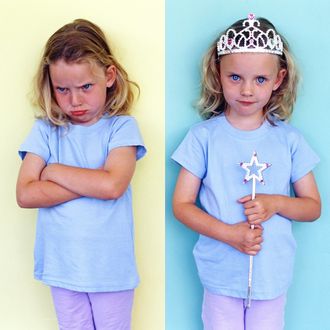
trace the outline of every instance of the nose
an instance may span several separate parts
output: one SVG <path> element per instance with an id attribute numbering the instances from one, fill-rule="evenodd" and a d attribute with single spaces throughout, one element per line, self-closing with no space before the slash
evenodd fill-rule
<path id="1" fill-rule="evenodd" d="M 82 100 L 80 95 L 79 92 L 80 91 L 72 91 L 71 94 L 71 105 L 74 107 L 80 106 L 82 104 Z"/>
<path id="2" fill-rule="evenodd" d="M 253 86 L 252 82 L 246 81 L 245 80 L 241 86 L 241 95 L 244 96 L 252 96 L 253 94 Z"/>

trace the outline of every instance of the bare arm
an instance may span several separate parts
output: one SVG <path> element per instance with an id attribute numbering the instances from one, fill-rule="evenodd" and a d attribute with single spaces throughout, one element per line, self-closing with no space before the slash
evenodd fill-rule
<path id="1" fill-rule="evenodd" d="M 84 196 L 102 199 L 117 199 L 125 192 L 129 184 L 134 173 L 136 162 L 136 147 L 122 147 L 114 149 L 110 152 L 103 169 L 89 169 L 70 166 L 59 164 L 51 164 L 46 167 L 42 173 L 41 179 L 51 181 L 79 195 Z"/>
<path id="2" fill-rule="evenodd" d="M 25 208 L 37 208 L 53 206 L 80 197 L 80 196 L 66 189 L 55 183 L 47 181 L 40 181 L 40 175 L 45 166 L 44 160 L 40 157 L 31 153 L 27 153 L 22 163 L 18 177 L 16 189 L 16 195 L 18 206 Z"/>
<path id="3" fill-rule="evenodd" d="M 242 252 L 253 255 L 260 251 L 262 239 L 262 229 L 259 225 L 255 230 L 251 230 L 249 224 L 246 222 L 241 222 L 234 225 L 229 225 L 211 216 L 199 208 L 195 204 L 201 181 L 195 176 L 184 168 L 182 168 L 179 175 L 176 186 L 173 199 L 173 208 L 174 214 L 178 220 L 193 230 L 199 233 L 210 237 L 228 244 Z"/>
<path id="4" fill-rule="evenodd" d="M 245 213 L 247 216 L 250 224 L 259 224 L 267 220 L 276 213 L 293 220 L 304 222 L 313 221 L 319 218 L 321 210 L 321 204 L 319 192 L 312 172 L 310 172 L 299 180 L 294 183 L 293 186 L 295 194 L 295 197 L 290 197 L 282 195 L 269 195 L 263 194 L 257 195 L 255 200 L 251 200 L 251 196 L 246 196 L 240 199 L 239 201 L 244 204 L 245 209 Z"/>

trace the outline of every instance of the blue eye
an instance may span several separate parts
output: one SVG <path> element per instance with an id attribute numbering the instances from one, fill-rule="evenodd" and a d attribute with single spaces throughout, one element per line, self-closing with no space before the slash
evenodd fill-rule
<path id="1" fill-rule="evenodd" d="M 92 85 L 93 84 L 89 83 L 84 85 L 83 84 L 82 89 L 86 91 L 90 89 L 91 89 Z"/>
<path id="2" fill-rule="evenodd" d="M 260 77 L 256 77 L 258 78 L 256 79 L 259 84 L 263 84 L 266 80 L 266 78 L 262 76 L 258 76 Z"/>
<path id="3" fill-rule="evenodd" d="M 237 74 L 233 74 L 230 76 L 232 80 L 236 82 L 240 80 L 240 76 L 236 75 Z"/>
<path id="4" fill-rule="evenodd" d="M 67 92 L 67 88 L 61 87 L 56 87 L 56 91 L 62 94 L 63 94 Z"/>

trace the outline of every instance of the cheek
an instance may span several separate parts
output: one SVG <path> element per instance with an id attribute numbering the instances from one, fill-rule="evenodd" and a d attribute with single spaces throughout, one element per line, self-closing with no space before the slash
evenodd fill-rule
<path id="1" fill-rule="evenodd" d="M 54 98 L 57 104 L 61 109 L 61 110 L 65 112 L 69 107 L 70 103 L 69 100 L 69 96 L 58 94 L 56 96 L 56 93 Z"/>
<path id="2" fill-rule="evenodd" d="M 267 88 L 269 89 L 264 90 L 262 94 L 262 98 L 267 102 L 268 102 L 272 95 L 272 91 L 273 92 L 272 88 Z"/>
<path id="3" fill-rule="evenodd" d="M 93 96 L 93 103 L 100 103 L 102 104 L 106 102 L 107 92 L 107 88 L 100 88 Z"/>
<path id="4" fill-rule="evenodd" d="M 237 89 L 236 87 L 225 83 L 223 84 L 222 85 L 222 91 L 224 96 L 226 100 L 233 98 L 237 95 Z"/>
<path id="5" fill-rule="evenodd" d="M 237 92 L 240 88 L 240 82 L 235 82 L 225 77 L 225 79 L 221 79 L 221 88 L 223 92 L 224 93 L 229 94 L 233 94 L 237 93 Z"/>
<path id="6" fill-rule="evenodd" d="M 55 100 L 59 106 L 64 105 L 66 102 L 67 104 L 66 100 L 65 96 L 64 95 L 56 94 L 55 94 Z"/>
<path id="7" fill-rule="evenodd" d="M 63 95 L 55 93 L 53 97 L 53 98 L 56 102 L 58 104 L 62 103 Z"/>
<path id="8" fill-rule="evenodd" d="M 220 80 L 221 86 L 219 86 L 219 89 L 225 94 L 227 90 L 227 87 L 226 82 L 222 79 Z"/>

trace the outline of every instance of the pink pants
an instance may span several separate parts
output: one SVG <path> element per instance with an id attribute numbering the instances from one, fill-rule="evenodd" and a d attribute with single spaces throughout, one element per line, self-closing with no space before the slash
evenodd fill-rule
<path id="1" fill-rule="evenodd" d="M 284 330 L 284 309 L 286 301 L 286 294 L 272 300 L 252 300 L 250 308 L 245 309 L 244 299 L 222 296 L 213 294 L 206 290 L 205 289 L 202 313 L 202 317 L 204 326 L 204 330 Z"/>
<path id="2" fill-rule="evenodd" d="M 90 293 L 78 292 L 51 286 L 51 290 L 60 330 L 130 330 L 132 305 L 133 306 L 134 290 L 121 291 L 117 292 L 95 293 Z"/>

